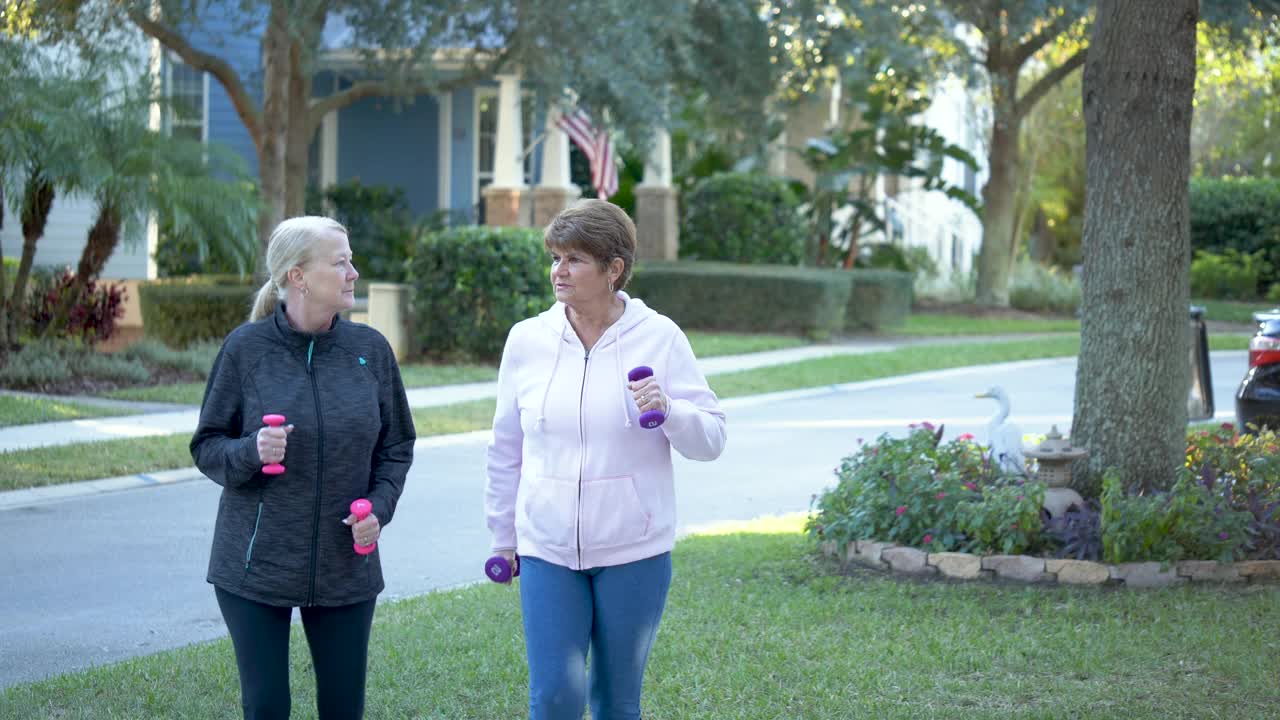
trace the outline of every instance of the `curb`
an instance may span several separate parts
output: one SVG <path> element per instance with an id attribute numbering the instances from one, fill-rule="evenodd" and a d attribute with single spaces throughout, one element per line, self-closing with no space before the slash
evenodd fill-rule
<path id="1" fill-rule="evenodd" d="M 849 542 L 842 553 L 835 541 L 822 541 L 820 545 L 823 556 L 839 558 L 842 564 L 853 562 L 868 568 L 914 577 L 936 576 L 953 580 L 997 580 L 1026 584 L 1088 586 L 1121 586 L 1133 588 L 1160 588 L 1191 584 L 1200 585 L 1255 584 L 1280 582 L 1280 560 L 1254 560 L 1229 563 L 1194 560 L 1165 564 L 1157 562 L 1140 562 L 1109 564 L 1087 561 L 1018 555 L 979 555 L 955 552 L 927 553 L 920 549 L 867 540 Z"/>

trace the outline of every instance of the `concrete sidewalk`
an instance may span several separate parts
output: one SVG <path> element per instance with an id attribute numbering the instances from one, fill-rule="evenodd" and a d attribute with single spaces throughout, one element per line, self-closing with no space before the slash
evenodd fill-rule
<path id="1" fill-rule="evenodd" d="M 198 422 L 198 408 L 193 406 L 159 405 L 167 410 L 161 412 L 147 412 L 158 407 L 155 403 L 129 403 L 125 401 L 111 401 L 114 407 L 142 410 L 143 414 L 31 424 L 0 429 L 0 452 L 77 443 L 193 432 Z M 871 339 L 703 359 L 698 362 L 706 376 L 837 355 L 860 354 L 891 350 L 913 344 L 947 342 L 981 342 L 992 338 L 970 337 L 940 339 L 932 338 L 899 338 L 887 340 Z M 407 392 L 410 406 L 416 408 L 446 405 L 496 396 L 496 381 L 411 389 Z"/>

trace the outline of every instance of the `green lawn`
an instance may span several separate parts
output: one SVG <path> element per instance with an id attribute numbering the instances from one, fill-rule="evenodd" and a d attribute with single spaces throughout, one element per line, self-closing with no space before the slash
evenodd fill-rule
<path id="1" fill-rule="evenodd" d="M 1079 320 L 1069 318 L 1040 318 L 1034 319 L 983 317 L 970 317 L 956 314 L 934 313 L 913 313 L 907 317 L 903 327 L 886 330 L 886 335 L 919 336 L 947 336 L 1074 332 L 1078 333 L 1080 328 Z"/>
<path id="2" fill-rule="evenodd" d="M 686 333 L 696 357 L 703 358 L 751 353 L 782 349 L 806 345 L 810 342 L 803 338 L 785 335 L 765 334 L 717 333 L 691 330 Z"/>
<path id="3" fill-rule="evenodd" d="M 1251 302 L 1245 302 L 1222 300 L 1193 299 L 1191 304 L 1206 307 L 1206 320 L 1247 324 L 1253 324 L 1252 313 L 1273 308 L 1277 304 L 1262 300 Z"/>
<path id="4" fill-rule="evenodd" d="M 199 406 L 202 402 L 206 384 L 202 382 L 192 382 L 163 385 L 126 388 L 112 391 L 105 393 L 106 397 L 118 399 L 145 402 L 157 402 Z"/>
<path id="5" fill-rule="evenodd" d="M 131 411 L 98 407 L 91 405 L 59 400 L 4 395 L 0 395 L 0 428 L 19 425 L 47 422 L 65 421 L 85 418 L 106 417 L 133 414 Z"/>
<path id="6" fill-rule="evenodd" d="M 693 720 L 848 718 L 977 720 L 989 718 L 1274 719 L 1280 691 L 1275 681 L 1275 634 L 1257 631 L 1280 624 L 1280 589 L 1276 586 L 1126 590 L 913 581 L 861 569 L 847 571 L 817 555 L 794 517 L 772 518 L 685 539 L 674 550 L 674 576 L 666 611 L 646 676 L 645 717 Z M 375 618 L 370 655 L 367 717 L 478 720 L 526 716 L 527 680 L 518 596 L 516 589 L 487 583 L 382 605 Z M 239 690 L 231 644 L 224 639 L 8 689 L 0 693 L 0 718 L 237 718 Z M 314 678 L 301 629 L 295 626 L 290 649 L 294 718 L 315 718 Z"/>
<path id="7" fill-rule="evenodd" d="M 179 434 L 83 443 L 0 453 L 0 491 L 59 484 L 186 467 L 193 465 L 187 448 L 191 435 Z"/>

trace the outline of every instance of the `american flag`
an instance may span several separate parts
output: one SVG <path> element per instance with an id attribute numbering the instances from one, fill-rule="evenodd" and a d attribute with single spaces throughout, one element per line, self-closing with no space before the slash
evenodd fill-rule
<path id="1" fill-rule="evenodd" d="M 572 113 L 562 114 L 557 123 L 589 161 L 592 175 L 592 185 L 596 189 L 598 197 L 604 200 L 618 191 L 618 173 L 614 152 L 607 132 L 597 131 L 586 112 L 577 108 Z"/>

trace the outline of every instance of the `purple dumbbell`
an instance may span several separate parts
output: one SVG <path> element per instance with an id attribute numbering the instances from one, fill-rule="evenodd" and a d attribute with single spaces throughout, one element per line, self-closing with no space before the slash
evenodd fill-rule
<path id="1" fill-rule="evenodd" d="M 514 566 L 504 556 L 496 555 L 489 558 L 485 564 L 485 575 L 492 581 L 497 583 L 506 584 L 510 582 L 512 578 L 519 576 L 519 555 L 516 556 Z"/>
<path id="2" fill-rule="evenodd" d="M 665 414 L 660 410 L 650 410 L 642 413 L 639 418 L 639 424 L 646 429 L 652 429 L 662 425 L 665 420 Z M 629 381 L 634 382 L 653 375 L 652 369 L 647 366 L 639 366 L 632 369 L 628 374 Z"/>

